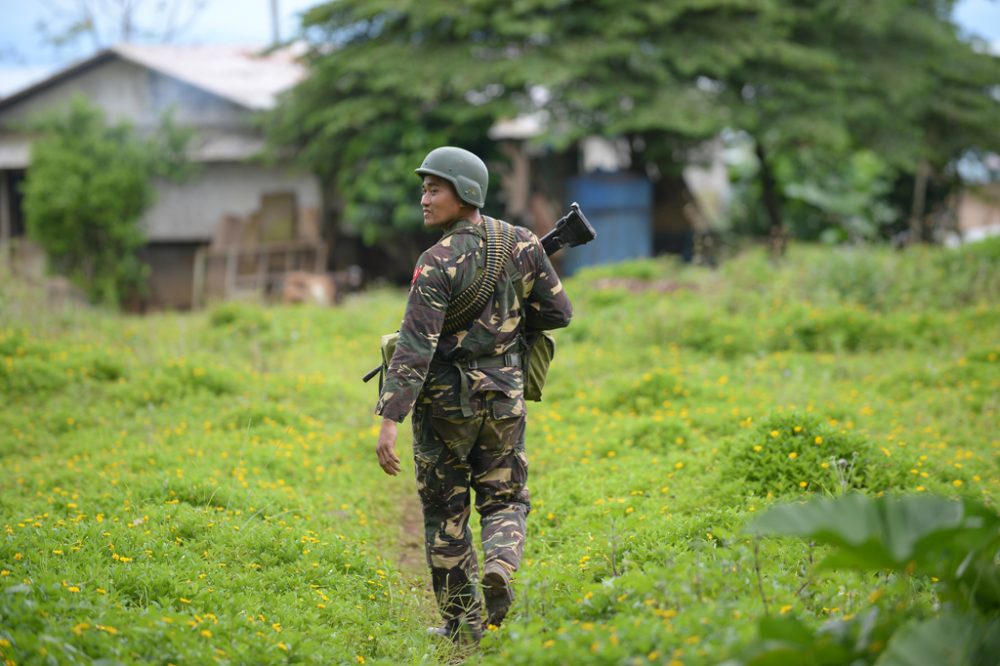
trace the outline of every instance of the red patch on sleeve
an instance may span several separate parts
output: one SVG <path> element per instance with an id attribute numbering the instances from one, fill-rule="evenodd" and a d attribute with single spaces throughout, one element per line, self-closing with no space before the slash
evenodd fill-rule
<path id="1" fill-rule="evenodd" d="M 411 281 L 411 287 L 414 285 L 421 272 L 422 266 L 417 266 L 414 271 Z"/>

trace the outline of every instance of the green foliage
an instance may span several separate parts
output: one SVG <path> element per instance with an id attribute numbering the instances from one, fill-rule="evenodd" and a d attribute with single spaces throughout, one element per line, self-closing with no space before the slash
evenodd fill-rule
<path id="1" fill-rule="evenodd" d="M 993 238 L 946 251 L 918 247 L 899 252 L 844 247 L 828 253 L 806 245 L 792 246 L 786 258 L 792 265 L 786 268 L 776 267 L 762 254 L 748 254 L 720 268 L 726 280 L 744 285 L 744 289 L 726 305 L 744 311 L 767 307 L 768 300 L 760 296 L 765 293 L 781 302 L 792 302 L 844 308 L 856 305 L 883 316 L 925 310 L 930 320 L 960 304 L 968 305 L 989 303 L 1000 295 L 1000 275 L 995 268 L 1000 239 Z"/>
<path id="2" fill-rule="evenodd" d="M 748 525 L 748 532 L 758 535 L 796 536 L 832 546 L 832 550 L 818 566 L 822 569 L 890 570 L 899 575 L 933 578 L 940 587 L 939 596 L 945 604 L 936 617 L 908 619 L 898 614 L 883 615 L 878 623 L 892 635 L 883 651 L 873 644 L 866 650 L 856 644 L 853 653 L 841 654 L 841 662 L 872 663 L 865 657 L 875 657 L 877 666 L 954 664 L 985 665 L 995 662 L 998 639 L 995 632 L 1000 626 L 1000 516 L 982 504 L 968 499 L 955 500 L 929 495 L 874 498 L 853 494 L 833 499 L 817 499 L 803 505 L 777 505 Z M 814 632 L 795 620 L 780 620 L 781 632 L 774 632 L 775 622 L 767 619 L 760 621 L 758 642 L 747 649 L 743 664 L 779 663 L 775 659 L 786 659 L 785 663 L 809 663 L 808 658 L 830 664 L 829 631 Z M 875 621 L 880 612 L 875 608 L 867 614 Z"/>
<path id="3" fill-rule="evenodd" d="M 804 492 L 837 494 L 852 490 L 882 491 L 893 487 L 893 482 L 897 481 L 886 463 L 886 456 L 878 452 L 875 446 L 857 433 L 845 430 L 810 414 L 782 414 L 764 419 L 755 429 L 744 434 L 732 449 L 731 474 L 742 483 L 747 490 L 761 496 L 780 496 Z"/>
<path id="4" fill-rule="evenodd" d="M 126 370 L 121 360 L 103 351 L 87 346 L 75 349 L 72 355 L 66 350 L 40 340 L 34 339 L 20 330 L 0 331 L 0 396 L 11 398 L 42 398 L 71 384 L 76 377 L 95 383 L 116 382 L 124 377 Z"/>
<path id="5" fill-rule="evenodd" d="M 855 663 L 857 658 L 867 653 L 873 641 L 871 634 L 871 614 L 863 618 L 869 622 L 868 627 L 860 628 L 861 622 L 838 622 L 829 627 L 825 627 L 815 630 L 795 617 L 763 617 L 757 622 L 758 640 L 742 650 L 740 659 L 723 662 L 723 666 L 834 666 Z"/>
<path id="6" fill-rule="evenodd" d="M 900 218 L 901 212 L 891 207 L 889 199 L 897 171 L 871 150 L 825 151 L 806 148 L 782 153 L 774 156 L 772 167 L 782 201 L 787 230 L 793 238 L 831 243 L 873 241 L 885 237 Z M 729 154 L 738 162 L 729 164 L 735 192 L 728 213 L 728 222 L 738 234 L 763 236 L 767 234 L 770 221 L 763 216 L 761 193 L 756 181 L 761 173 L 759 161 L 746 152 L 730 149 Z"/>
<path id="7" fill-rule="evenodd" d="M 32 165 L 25 183 L 24 205 L 28 234 L 44 248 L 54 270 L 67 275 L 83 289 L 93 301 L 114 305 L 145 290 L 146 270 L 136 253 L 146 240 L 138 221 L 155 197 L 150 178 L 156 175 L 181 178 L 192 170 L 184 164 L 184 150 L 189 134 L 177 128 L 168 115 L 158 136 L 152 140 L 141 139 L 128 124 L 107 125 L 100 111 L 77 96 L 62 115 L 53 115 L 34 127 L 42 136 L 32 144 Z"/>
<path id="8" fill-rule="evenodd" d="M 987 621 L 973 614 L 949 613 L 943 616 L 922 621 L 913 621 L 902 627 L 893 636 L 886 650 L 877 662 L 877 666 L 936 666 L 940 664 L 967 664 L 971 666 L 989 666 L 996 663 L 996 657 L 1000 650 L 1000 618 Z"/>
<path id="9" fill-rule="evenodd" d="M 887 656 L 908 623 L 935 636 L 928 622 L 965 599 L 989 608 L 992 587 L 972 585 L 977 557 L 954 586 L 930 559 L 913 571 L 818 569 L 814 565 L 841 549 L 817 538 L 756 540 L 741 529 L 775 502 L 738 475 L 735 460 L 761 441 L 785 457 L 772 463 L 792 475 L 808 453 L 796 424 L 866 457 L 859 481 L 870 495 L 885 490 L 967 498 L 994 507 L 1000 490 L 995 436 L 1000 385 L 1000 324 L 994 263 L 967 270 L 964 257 L 992 257 L 990 247 L 897 253 L 875 248 L 841 250 L 793 245 L 785 262 L 775 269 L 759 251 L 740 256 L 716 271 L 657 260 L 585 271 L 563 283 L 577 311 L 571 328 L 557 332 L 558 347 L 542 403 L 530 404 L 527 433 L 532 509 L 513 613 L 466 661 L 485 664 L 679 663 L 709 666 L 751 651 L 759 663 L 872 663 Z M 0 280 L 0 628 L 0 659 L 34 664 L 45 649 L 53 662 L 289 663 L 450 663 L 460 656 L 424 633 L 438 618 L 428 584 L 407 427 L 399 428 L 403 474 L 389 479 L 374 462 L 374 389 L 359 378 L 378 361 L 377 337 L 396 326 L 406 298 L 402 291 L 372 291 L 331 308 L 229 304 L 201 313 L 123 317 L 89 309 L 41 312 L 39 294 Z M 841 343 L 854 311 L 862 322 L 884 319 L 877 342 Z M 942 265 L 962 268 L 923 300 L 905 298 L 942 277 Z M 29 366 L 53 385 L 8 390 Z M 967 610 L 968 624 L 979 637 L 997 634 L 990 622 Z M 735 338 L 697 344 L 694 328 L 725 330 Z M 822 322 L 814 341 L 784 328 L 800 321 Z M 834 469 L 809 480 L 841 492 Z M 952 565 L 961 551 L 934 545 Z M 889 549 L 894 536 L 858 546 Z M 765 641 L 755 640 L 766 604 Z M 851 266 L 857 280 L 833 271 Z"/>
<path id="10" fill-rule="evenodd" d="M 512 3 L 421 1 L 339 0 L 315 6 L 302 21 L 311 75 L 288 95 L 266 121 L 273 147 L 294 150 L 308 167 L 331 179 L 344 203 L 343 222 L 374 243 L 392 229 L 419 225 L 412 171 L 429 149 L 444 144 L 462 145 L 495 162 L 502 158 L 487 135 L 497 121 L 528 113 L 544 123 L 532 143 L 560 151 L 588 134 L 624 138 L 631 149 L 633 169 L 676 173 L 695 146 L 727 129 L 748 137 L 761 166 L 757 180 L 770 173 L 777 183 L 766 194 L 745 196 L 738 226 L 764 230 L 786 218 L 802 238 L 867 239 L 909 211 L 907 202 L 887 203 L 889 186 L 898 174 L 914 174 L 919 160 L 928 159 L 939 173 L 963 156 L 996 150 L 1000 105 L 990 91 L 998 77 L 1000 60 L 961 40 L 948 15 L 952 2 L 887 1 L 875 9 L 856 2 L 681 0 L 660 4 L 636 0 L 607 3 L 528 1 Z M 775 200 L 766 222 L 760 199 Z"/>
<path id="11" fill-rule="evenodd" d="M 836 548 L 819 566 L 827 568 L 885 569 L 927 576 L 941 576 L 945 586 L 967 583 L 970 590 L 978 586 L 988 595 L 997 590 L 995 578 L 1000 572 L 993 571 L 993 579 L 981 578 L 975 562 L 992 566 L 1000 541 L 1000 516 L 971 500 L 957 500 L 928 495 L 910 495 L 874 498 L 859 494 L 850 494 L 840 498 L 820 498 L 801 505 L 787 504 L 776 506 L 754 521 L 748 529 L 751 534 L 796 536 L 832 545 Z M 989 601 L 988 609 L 1000 601 L 999 597 Z"/>

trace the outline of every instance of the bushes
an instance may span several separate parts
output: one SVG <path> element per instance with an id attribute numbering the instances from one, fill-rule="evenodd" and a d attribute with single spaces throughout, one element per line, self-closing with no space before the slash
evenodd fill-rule
<path id="1" fill-rule="evenodd" d="M 739 439 L 733 450 L 729 470 L 731 477 L 744 481 L 746 490 L 759 495 L 780 496 L 803 492 L 842 493 L 848 490 L 880 491 L 890 488 L 898 476 L 876 447 L 859 434 L 839 429 L 808 413 L 770 416 Z"/>
<path id="2" fill-rule="evenodd" d="M 21 398 L 42 395 L 58 390 L 68 384 L 69 380 L 62 369 L 45 360 L 35 357 L 26 357 L 20 358 L 6 357 L 0 364 L 0 395 L 10 398 Z"/>
<path id="3" fill-rule="evenodd" d="M 204 392 L 212 396 L 235 395 L 240 385 L 240 375 L 226 367 L 190 363 L 184 359 L 166 361 L 161 365 L 153 367 L 140 383 L 128 386 L 123 386 L 117 394 L 120 398 L 137 405 L 162 405 L 180 400 Z"/>
<path id="4" fill-rule="evenodd" d="M 123 361 L 114 357 L 109 353 L 86 345 L 78 346 L 65 343 L 60 344 L 30 339 L 19 331 L 0 331 L 0 395 L 12 399 L 26 399 L 46 395 L 61 390 L 74 383 L 87 382 L 113 382 L 125 377 L 126 367 Z"/>
<path id="5" fill-rule="evenodd" d="M 626 263 L 621 272 L 631 283 L 623 290 L 611 266 L 585 270 L 568 285 L 579 319 L 564 334 L 569 342 L 600 340 L 605 344 L 633 346 L 677 344 L 689 349 L 730 358 L 751 354 L 791 351 L 850 353 L 894 349 L 927 349 L 953 343 L 955 308 L 989 303 L 1000 295 L 1000 271 L 993 257 L 1000 243 L 990 240 L 953 250 L 919 247 L 898 254 L 882 248 L 845 248 L 833 250 L 796 245 L 782 264 L 772 265 L 761 252 L 750 252 L 727 262 L 717 274 L 695 267 L 681 267 L 662 259 Z M 998 323 L 987 306 L 981 316 L 983 328 Z M 685 289 L 661 291 L 662 284 L 685 285 Z"/>

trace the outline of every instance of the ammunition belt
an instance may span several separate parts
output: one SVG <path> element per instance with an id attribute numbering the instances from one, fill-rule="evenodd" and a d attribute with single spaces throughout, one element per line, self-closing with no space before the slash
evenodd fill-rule
<path id="1" fill-rule="evenodd" d="M 494 294 L 501 270 L 511 256 L 515 241 L 513 227 L 491 218 L 485 218 L 486 240 L 486 259 L 485 268 L 479 272 L 473 282 L 450 301 L 447 308 L 442 329 L 442 334 L 451 334 L 467 328 L 480 314 Z"/>

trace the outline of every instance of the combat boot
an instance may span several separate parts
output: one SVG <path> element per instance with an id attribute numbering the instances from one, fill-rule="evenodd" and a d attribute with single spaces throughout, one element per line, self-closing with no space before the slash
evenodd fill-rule
<path id="1" fill-rule="evenodd" d="M 500 626 L 507 614 L 514 600 L 514 595 L 510 579 L 510 575 L 502 564 L 492 563 L 486 566 L 482 581 L 486 613 L 486 625 Z"/>
<path id="2" fill-rule="evenodd" d="M 450 638 L 449 632 L 446 626 L 433 626 L 427 628 L 428 635 L 441 637 L 442 638 Z"/>
<path id="3" fill-rule="evenodd" d="M 467 623 L 459 623 L 449 622 L 442 626 L 434 626 L 426 628 L 428 635 L 446 638 L 459 645 L 478 645 L 481 639 L 482 633 L 482 628 L 477 625 L 474 626 Z"/>

